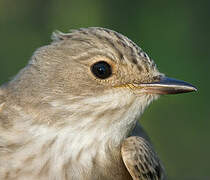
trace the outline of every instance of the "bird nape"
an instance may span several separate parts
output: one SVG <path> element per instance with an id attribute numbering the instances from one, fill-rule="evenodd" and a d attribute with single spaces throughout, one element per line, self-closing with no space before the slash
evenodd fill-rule
<path id="1" fill-rule="evenodd" d="M 170 78 L 159 72 L 155 63 L 144 51 L 128 38 L 112 30 L 96 27 L 73 30 L 68 33 L 55 32 L 52 36 L 53 42 L 46 46 L 39 48 L 34 54 L 27 65 L 9 82 L 0 87 L 0 180 L 20 180 L 24 179 L 33 180 L 129 180 L 162 180 L 166 178 L 163 166 L 154 150 L 147 139 L 142 129 L 137 122 L 148 105 L 162 94 L 175 94 L 196 91 L 196 88 L 188 83 Z"/>

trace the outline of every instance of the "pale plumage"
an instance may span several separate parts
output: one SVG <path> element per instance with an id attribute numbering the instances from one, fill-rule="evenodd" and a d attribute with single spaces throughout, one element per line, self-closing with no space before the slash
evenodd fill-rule
<path id="1" fill-rule="evenodd" d="M 123 35 L 104 28 L 86 28 L 72 31 L 66 34 L 59 32 L 54 33 L 52 44 L 42 47 L 35 52 L 28 64 L 14 79 L 0 88 L 0 180 L 48 180 L 130 180 L 135 173 L 127 163 L 132 161 L 132 155 L 128 160 L 129 151 L 125 151 L 125 146 L 121 145 L 131 142 L 127 138 L 131 133 L 144 110 L 149 104 L 161 94 L 187 92 L 196 90 L 192 86 L 186 83 L 167 78 L 158 71 L 154 61 L 135 44 Z M 141 155 L 138 147 L 143 145 L 138 140 L 142 140 L 146 154 L 149 159 L 154 159 L 155 163 L 159 161 L 152 149 L 145 140 L 136 138 L 138 145 L 130 146 L 132 153 Z M 162 180 L 162 176 L 157 175 L 155 179 Z M 164 174 L 161 167 L 159 174 Z M 132 151 L 133 147 L 137 148 L 136 152 Z M 153 163 L 147 160 L 143 163 Z M 123 157 L 126 152 L 126 157 Z"/>

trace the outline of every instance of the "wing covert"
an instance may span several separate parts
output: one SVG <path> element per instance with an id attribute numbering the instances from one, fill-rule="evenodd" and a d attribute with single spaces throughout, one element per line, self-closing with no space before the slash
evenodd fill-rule
<path id="1" fill-rule="evenodd" d="M 164 180 L 165 176 L 164 169 L 157 155 L 150 144 L 144 139 L 140 137 L 134 136 L 128 137 L 130 138 L 125 139 L 122 145 L 121 150 L 122 158 L 125 165 L 130 174 L 134 180 Z"/>

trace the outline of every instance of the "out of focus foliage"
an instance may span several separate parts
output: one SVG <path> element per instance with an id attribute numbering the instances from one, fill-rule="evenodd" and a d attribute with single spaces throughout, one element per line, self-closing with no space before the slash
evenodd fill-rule
<path id="1" fill-rule="evenodd" d="M 160 71 L 165 73 L 169 76 L 188 81 L 197 86 L 199 91 L 195 93 L 161 97 L 160 99 L 147 109 L 141 120 L 142 125 L 144 126 L 152 140 L 157 151 L 166 167 L 170 179 L 179 180 L 204 180 L 210 179 L 210 90 L 210 19 L 210 1 L 206 0 L 195 1 L 185 0 L 169 1 L 165 0 L 161 1 L 153 0 L 148 1 L 136 0 L 129 1 L 115 0 L 108 0 L 104 1 L 90 0 L 85 1 L 79 0 L 60 1 L 52 0 L 0 0 L 0 83 L 8 81 L 13 76 L 25 65 L 35 49 L 50 42 L 51 32 L 57 29 L 66 32 L 70 29 L 75 29 L 80 27 L 99 26 L 110 28 L 122 33 L 130 38 L 139 45 L 154 59 L 158 66 Z"/>

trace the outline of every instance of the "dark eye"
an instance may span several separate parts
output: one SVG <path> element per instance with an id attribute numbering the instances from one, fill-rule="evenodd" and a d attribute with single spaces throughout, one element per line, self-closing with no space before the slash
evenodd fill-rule
<path id="1" fill-rule="evenodd" d="M 107 62 L 103 61 L 100 61 L 95 63 L 91 66 L 91 70 L 93 74 L 97 77 L 101 79 L 105 79 L 111 76 L 112 72 L 112 68 L 111 67 Z"/>

